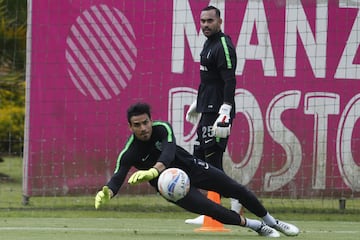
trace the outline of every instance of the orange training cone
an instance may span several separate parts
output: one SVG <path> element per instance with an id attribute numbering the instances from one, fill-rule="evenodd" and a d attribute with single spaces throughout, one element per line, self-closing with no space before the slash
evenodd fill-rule
<path id="1" fill-rule="evenodd" d="M 202 227 L 195 229 L 196 232 L 227 232 L 231 230 L 229 229 L 224 228 L 223 224 L 217 221 L 210 217 L 205 215 L 204 218 L 204 222 L 202 226 Z M 219 204 L 220 204 L 220 196 L 218 193 L 210 191 L 208 191 L 207 197 L 213 201 Z"/>

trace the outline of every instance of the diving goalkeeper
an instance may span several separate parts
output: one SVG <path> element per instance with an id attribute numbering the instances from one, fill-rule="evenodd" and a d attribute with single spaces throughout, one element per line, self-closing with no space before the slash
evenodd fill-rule
<path id="1" fill-rule="evenodd" d="M 111 178 L 107 183 L 96 195 L 95 200 L 95 208 L 97 209 L 102 205 L 109 201 L 113 196 L 117 194 L 125 179 L 130 169 L 134 167 L 138 170 L 129 177 L 128 183 L 132 185 L 148 182 L 157 190 L 157 182 L 159 174 L 165 169 L 172 167 L 179 168 L 185 171 L 189 175 L 191 185 L 188 194 L 183 198 L 173 203 L 183 208 L 188 211 L 198 214 L 207 215 L 224 224 L 236 225 L 249 228 L 253 230 L 262 236 L 273 237 L 280 237 L 280 232 L 288 236 L 298 235 L 299 229 L 294 225 L 275 219 L 266 209 L 251 191 L 228 176 L 222 171 L 208 163 L 195 157 L 181 147 L 176 144 L 174 133 L 170 124 L 166 122 L 158 121 L 153 121 L 151 117 L 150 106 L 145 103 L 136 103 L 128 108 L 127 113 L 127 118 L 129 127 L 132 132 L 118 158 L 114 175 Z M 202 194 L 199 189 L 216 192 L 224 197 L 237 199 L 247 209 L 262 220 L 245 218 L 237 213 L 224 207 L 220 204 L 215 203 Z"/>

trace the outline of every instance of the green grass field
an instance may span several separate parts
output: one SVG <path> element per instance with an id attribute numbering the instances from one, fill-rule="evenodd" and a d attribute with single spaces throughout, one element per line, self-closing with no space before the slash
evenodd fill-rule
<path id="1" fill-rule="evenodd" d="M 260 238 L 256 233 L 240 227 L 230 226 L 223 226 L 231 231 L 229 232 L 195 232 L 197 226 L 189 225 L 184 224 L 183 219 L 166 217 L 162 219 L 162 214 L 138 218 L 135 213 L 133 217 L 103 218 L 20 218 L 0 218 L 0 236 L 6 236 L 6 240 L 18 240 L 23 239 L 29 240 L 52 239 L 56 240 L 65 239 L 88 240 L 94 239 L 151 240 L 180 239 L 189 240 L 214 239 L 253 239 Z M 360 233 L 359 222 L 311 221 L 291 221 L 301 228 L 301 234 L 295 238 L 299 240 L 304 239 L 344 240 L 357 239 Z"/>
<path id="2" fill-rule="evenodd" d="M 202 226 L 186 225 L 183 220 L 196 216 L 181 209 L 167 202 L 157 195 L 135 196 L 127 195 L 115 198 L 106 206 L 98 211 L 94 209 L 94 196 L 38 197 L 32 197 L 28 206 L 21 205 L 22 199 L 21 158 L 5 158 L 5 162 L 0 163 L 0 172 L 2 177 L 0 181 L 0 239 L 12 240 L 51 239 L 57 240 L 70 239 L 82 240 L 101 239 L 128 239 L 149 240 L 182 239 L 186 240 L 217 239 L 251 239 L 260 238 L 257 234 L 247 229 L 235 226 L 224 226 L 230 232 L 197 232 L 194 230 Z M 301 234 L 294 239 L 324 239 L 328 240 L 343 239 L 358 239 L 360 232 L 360 199 L 348 199 L 346 209 L 341 212 L 338 208 L 338 199 L 284 199 L 266 198 L 261 200 L 274 216 L 295 224 L 301 229 Z M 222 205 L 229 205 L 228 200 L 224 199 Z M 246 212 L 246 216 L 254 218 L 252 214 Z"/>

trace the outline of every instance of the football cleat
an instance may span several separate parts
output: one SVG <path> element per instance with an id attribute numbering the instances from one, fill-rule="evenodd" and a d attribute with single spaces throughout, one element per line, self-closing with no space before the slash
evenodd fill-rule
<path id="1" fill-rule="evenodd" d="M 295 225 L 287 223 L 282 221 L 276 220 L 276 224 L 273 226 L 272 227 L 278 231 L 283 233 L 284 234 L 288 236 L 295 236 L 299 234 L 299 230 Z"/>
<path id="2" fill-rule="evenodd" d="M 204 215 L 201 215 L 193 219 L 186 219 L 185 222 L 186 224 L 190 224 L 201 225 L 204 223 Z"/>
<path id="3" fill-rule="evenodd" d="M 280 233 L 274 229 L 263 223 L 262 223 L 261 227 L 256 231 L 260 236 L 270 237 L 275 238 L 280 237 Z"/>

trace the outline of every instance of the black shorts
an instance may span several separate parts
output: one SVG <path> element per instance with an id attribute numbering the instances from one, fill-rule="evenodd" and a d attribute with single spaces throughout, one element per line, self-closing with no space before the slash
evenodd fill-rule
<path id="1" fill-rule="evenodd" d="M 228 137 L 226 138 L 221 138 L 215 137 L 212 131 L 212 127 L 218 116 L 218 113 L 213 112 L 215 113 L 202 113 L 202 115 L 198 125 L 197 132 L 197 140 L 199 148 L 203 150 L 216 146 L 221 148 L 224 152 L 225 151 L 228 141 Z"/>

